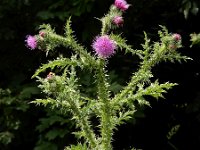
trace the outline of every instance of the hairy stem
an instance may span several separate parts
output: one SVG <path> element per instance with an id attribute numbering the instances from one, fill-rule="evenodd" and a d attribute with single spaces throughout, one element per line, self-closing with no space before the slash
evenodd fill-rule
<path id="1" fill-rule="evenodd" d="M 107 34 L 106 33 L 106 23 L 104 19 L 102 19 L 102 24 L 101 35 Z"/>
<path id="2" fill-rule="evenodd" d="M 97 143 L 94 132 L 93 131 L 89 125 L 88 120 L 88 118 L 83 116 L 81 112 L 81 111 L 77 105 L 77 103 L 76 103 L 72 100 L 70 101 L 71 107 L 71 108 L 77 117 L 77 124 L 78 122 L 81 126 L 81 128 L 84 132 L 85 136 L 84 136 L 88 142 L 92 149 L 94 149 L 95 148 Z"/>
<path id="3" fill-rule="evenodd" d="M 74 84 L 76 81 L 75 76 L 75 70 L 73 66 L 71 68 L 71 73 L 69 84 L 71 85 L 70 88 L 65 88 L 68 89 L 65 93 L 68 94 L 65 96 L 70 98 L 69 99 L 68 101 L 72 110 L 76 117 L 75 118 L 77 122 L 80 126 L 82 130 L 84 133 L 84 137 L 91 147 L 94 150 L 97 145 L 97 141 L 93 130 L 90 125 L 88 118 L 88 116 L 84 115 L 82 114 L 84 114 L 81 109 L 80 104 L 80 93 L 76 90 L 77 86 Z"/>
<path id="4" fill-rule="evenodd" d="M 136 72 L 134 76 L 132 76 L 131 80 L 127 86 L 118 94 L 113 98 L 113 103 L 117 104 L 122 99 L 131 91 L 132 93 L 135 89 L 137 84 L 141 82 L 141 81 L 144 82 L 149 80 L 150 77 L 151 79 L 151 71 L 152 67 L 156 65 L 156 63 L 160 61 L 161 58 L 157 57 L 157 54 L 155 54 L 148 60 L 144 60 L 144 63 L 143 61 L 141 68 L 137 71 L 139 72 Z"/>
<path id="5" fill-rule="evenodd" d="M 108 84 L 106 81 L 106 73 L 104 69 L 105 61 L 106 60 L 99 59 L 99 65 L 97 69 L 97 73 L 98 91 L 98 97 L 101 104 L 101 130 L 102 142 L 102 146 L 104 150 L 110 150 L 112 149 L 111 142 L 112 135 L 111 118 L 111 110 L 110 101 L 109 97 Z"/>
<path id="6" fill-rule="evenodd" d="M 71 48 L 74 52 L 78 53 L 80 56 L 81 57 L 83 56 L 85 59 L 84 60 L 91 65 L 95 64 L 95 58 L 91 56 L 91 54 L 87 52 L 87 51 L 84 47 L 77 43 L 77 41 L 72 37 L 68 37 L 66 38 L 62 36 L 58 35 L 54 33 L 52 33 L 48 35 L 49 40 L 50 42 L 53 38 L 53 42 L 54 40 L 57 44 L 58 42 L 57 46 L 62 45 L 62 46 Z"/>

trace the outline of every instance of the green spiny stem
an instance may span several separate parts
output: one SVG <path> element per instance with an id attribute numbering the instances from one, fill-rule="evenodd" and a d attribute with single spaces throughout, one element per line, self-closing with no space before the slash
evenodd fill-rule
<path id="1" fill-rule="evenodd" d="M 122 99 L 131 91 L 133 92 L 135 90 L 135 86 L 141 81 L 146 78 L 143 74 L 143 71 L 140 71 L 138 72 L 134 75 L 129 83 L 121 92 L 122 93 L 117 94 L 113 99 L 112 101 L 114 104 L 118 104 L 121 99 Z"/>
<path id="2" fill-rule="evenodd" d="M 84 137 L 89 144 L 92 149 L 94 149 L 96 147 L 97 143 L 97 141 L 93 130 L 90 125 L 88 118 L 88 116 L 84 115 L 82 114 L 84 114 L 81 109 L 80 104 L 80 93 L 81 92 L 77 91 L 76 79 L 76 72 L 74 67 L 72 65 L 71 67 L 70 78 L 68 83 L 70 86 L 70 88 L 65 88 L 69 90 L 65 93 L 68 93 L 69 101 L 70 106 L 74 113 L 77 118 L 75 116 L 75 118 L 78 124 L 79 123 L 81 128 L 84 132 Z"/>
<path id="3" fill-rule="evenodd" d="M 84 138 L 86 138 L 86 142 L 87 140 L 92 149 L 94 149 L 97 145 L 96 146 L 97 142 L 97 141 L 94 133 L 90 126 L 88 121 L 88 117 L 87 116 L 83 116 L 80 108 L 78 104 L 78 102 L 77 102 L 73 99 L 69 98 L 69 101 L 68 101 L 72 110 L 75 115 L 76 117 L 77 115 L 77 120 L 76 120 L 81 126 L 82 131 L 83 130 L 85 135 Z M 75 91 L 72 93 L 70 94 L 73 94 L 73 98 L 76 92 Z"/>
<path id="4" fill-rule="evenodd" d="M 111 110 L 110 101 L 109 97 L 108 84 L 106 81 L 106 74 L 104 69 L 105 61 L 106 60 L 99 59 L 99 64 L 97 69 L 97 73 L 98 89 L 98 97 L 100 102 L 102 103 L 100 112 L 101 114 L 101 130 L 102 142 L 102 146 L 104 150 L 110 150 L 112 149 L 111 142 L 112 134 L 112 130 L 113 130 L 111 126 Z"/>
<path id="5" fill-rule="evenodd" d="M 84 47 L 77 43 L 75 39 L 71 37 L 66 38 L 62 36 L 58 35 L 54 33 L 50 33 L 48 36 L 50 42 L 52 38 L 56 43 L 59 43 L 56 45 L 60 45 L 60 44 L 66 47 L 70 47 L 71 49 L 79 54 L 81 55 L 79 56 L 83 56 L 87 59 L 84 59 L 92 65 L 93 63 L 94 65 L 96 61 L 95 60 L 84 48 Z"/>
<path id="6" fill-rule="evenodd" d="M 118 94 L 113 98 L 112 102 L 115 104 L 120 103 L 118 102 L 122 99 L 131 91 L 133 92 L 135 88 L 138 83 L 144 80 L 144 81 L 149 79 L 151 76 L 151 71 L 152 67 L 156 65 L 156 63 L 160 61 L 162 58 L 159 57 L 158 58 L 156 53 L 154 53 L 150 59 L 145 61 L 145 59 L 141 67 L 137 73 L 136 72 L 134 76 L 132 76 L 131 80 L 127 86 L 121 91 L 122 92 Z"/>
<path id="7" fill-rule="evenodd" d="M 102 19 L 102 24 L 101 35 L 104 35 L 106 32 L 106 24 L 104 19 Z"/>

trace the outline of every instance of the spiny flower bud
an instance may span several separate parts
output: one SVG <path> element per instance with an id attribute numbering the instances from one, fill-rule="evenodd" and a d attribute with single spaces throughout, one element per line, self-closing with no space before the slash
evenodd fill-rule
<path id="1" fill-rule="evenodd" d="M 115 53 L 116 45 L 115 41 L 111 40 L 108 35 L 102 35 L 104 36 L 100 36 L 96 37 L 94 41 L 93 42 L 92 46 L 97 55 L 102 58 L 107 58 L 114 54 Z"/>
<path id="2" fill-rule="evenodd" d="M 26 46 L 32 50 L 37 48 L 37 40 L 35 36 L 27 35 L 26 38 L 25 43 L 26 41 Z"/>
<path id="3" fill-rule="evenodd" d="M 181 40 L 181 35 L 176 33 L 172 35 L 173 39 L 177 42 Z"/>
<path id="4" fill-rule="evenodd" d="M 128 4 L 127 3 L 125 0 L 115 0 L 114 5 L 119 9 L 123 11 L 127 10 L 128 9 L 130 5 Z"/>
<path id="5" fill-rule="evenodd" d="M 115 16 L 113 19 L 113 23 L 118 26 L 122 26 L 124 22 L 123 17 L 121 16 Z"/>
<path id="6" fill-rule="evenodd" d="M 174 44 L 170 44 L 169 47 L 169 49 L 174 50 L 178 49 L 176 48 L 178 47 Z"/>
<path id="7" fill-rule="evenodd" d="M 46 79 L 50 80 L 51 79 L 55 76 L 55 73 L 51 72 L 49 72 L 49 73 L 46 78 Z"/>
<path id="8" fill-rule="evenodd" d="M 42 38 L 43 37 L 45 36 L 45 32 L 41 31 L 40 30 L 39 34 Z"/>

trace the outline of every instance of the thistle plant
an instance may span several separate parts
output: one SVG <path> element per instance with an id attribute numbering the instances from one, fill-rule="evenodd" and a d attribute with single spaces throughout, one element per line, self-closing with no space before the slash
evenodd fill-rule
<path id="1" fill-rule="evenodd" d="M 142 44 L 142 50 L 134 50 L 131 45 L 128 45 L 126 39 L 120 34 L 115 34 L 115 29 L 119 28 L 124 24 L 123 13 L 131 6 L 124 0 L 116 0 L 106 15 L 98 20 L 102 22 L 101 33 L 96 36 L 91 44 L 91 50 L 89 50 L 80 44 L 77 41 L 71 28 L 71 18 L 68 19 L 65 26 L 65 35 L 57 35 L 50 25 L 41 25 L 39 29 L 39 34 L 34 36 L 28 36 L 26 41 L 28 46 L 32 49 L 38 48 L 46 52 L 47 56 L 50 51 L 56 51 L 56 48 L 62 46 L 72 51 L 72 55 L 69 58 L 61 56 L 54 60 L 49 61 L 47 64 L 44 64 L 34 73 L 33 78 L 37 78 L 40 87 L 42 91 L 48 97 L 45 99 L 37 99 L 31 103 L 42 105 L 52 108 L 59 108 L 63 113 L 70 112 L 73 120 L 77 123 L 77 131 L 73 133 L 80 139 L 79 144 L 66 147 L 66 150 L 70 149 L 93 150 L 109 150 L 113 149 L 112 145 L 113 135 L 117 127 L 133 117 L 136 110 L 135 101 L 140 105 L 146 105 L 151 106 L 147 99 L 146 101 L 146 96 L 151 96 L 157 99 L 163 97 L 163 93 L 166 93 L 169 89 L 178 84 L 169 82 L 161 83 L 157 80 L 152 79 L 153 75 L 152 70 L 153 67 L 163 61 L 177 62 L 185 61 L 191 58 L 182 55 L 176 50 L 181 47 L 181 36 L 178 34 L 169 33 L 165 27 L 161 26 L 158 32 L 159 40 L 155 42 L 151 42 L 146 33 L 144 33 L 144 44 Z M 129 53 L 138 57 L 141 61 L 136 72 L 133 72 L 126 86 L 124 86 L 122 90 L 116 94 L 112 93 L 109 89 L 110 86 L 107 65 L 109 65 L 109 58 L 117 54 L 119 50 L 123 51 L 125 54 Z M 83 86 L 79 83 L 80 78 L 77 73 L 82 70 L 87 70 L 89 73 L 94 74 L 94 79 L 96 88 L 96 92 L 94 98 L 84 93 L 79 89 Z M 51 69 L 52 72 L 48 73 L 46 77 L 40 77 L 39 74 L 47 70 Z M 96 118 L 98 125 L 92 124 L 92 119 Z M 53 73 L 56 68 L 61 71 L 58 73 Z"/>

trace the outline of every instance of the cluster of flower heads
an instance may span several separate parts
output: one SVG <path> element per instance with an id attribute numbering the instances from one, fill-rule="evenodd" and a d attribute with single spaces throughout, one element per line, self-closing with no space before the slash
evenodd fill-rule
<path id="1" fill-rule="evenodd" d="M 116 42 L 111 39 L 110 38 L 108 35 L 103 35 L 101 36 L 97 36 L 93 42 L 92 45 L 92 47 L 98 56 L 98 57 L 103 58 L 105 59 L 110 57 L 111 56 L 115 53 L 115 48 L 116 50 L 117 46 Z M 128 9 L 130 5 L 124 0 L 115 0 L 114 5 L 118 10 L 123 12 Z M 117 15 L 113 17 L 112 22 L 112 23 L 118 27 L 123 25 L 124 21 L 122 16 L 118 15 Z"/>
<path id="2" fill-rule="evenodd" d="M 104 59 L 109 57 L 115 53 L 115 49 L 117 48 L 116 42 L 110 39 L 111 38 L 107 35 L 103 35 L 101 36 L 97 36 L 93 42 L 92 47 L 97 55 L 102 58 L 104 58 Z M 26 36 L 26 41 L 25 39 L 26 45 L 26 46 L 32 50 L 38 48 L 39 48 L 40 43 L 41 39 L 45 38 L 45 34 L 44 32 L 40 32 L 39 35 L 34 36 L 30 35 Z M 128 4 L 127 4 L 126 0 L 115 0 L 113 6 L 120 11 L 123 12 L 128 9 L 130 5 Z M 112 23 L 118 27 L 123 25 L 124 21 L 122 16 L 118 15 L 117 15 L 113 17 L 112 22 Z"/>
<path id="3" fill-rule="evenodd" d="M 105 34 L 104 35 L 98 36 L 93 40 L 92 47 L 97 56 L 101 58 L 106 59 L 113 55 L 114 54 L 116 49 L 117 49 L 117 43 L 108 36 L 110 35 Z M 111 5 L 121 13 L 112 16 L 111 23 L 115 26 L 119 27 L 123 25 L 124 21 L 122 15 L 122 13 L 128 9 L 130 5 L 125 1 L 127 0 L 115 0 L 113 5 Z M 26 41 L 25 39 L 26 45 L 26 46 L 32 50 L 38 48 L 40 48 L 41 42 L 45 37 L 45 32 L 41 31 L 40 30 L 39 35 L 38 35 L 33 36 L 31 35 L 26 36 Z M 169 41 L 170 41 L 168 47 L 170 49 L 176 49 L 180 43 L 181 39 L 181 37 L 179 34 L 175 33 L 176 34 L 172 34 Z"/>
<path id="4" fill-rule="evenodd" d="M 130 5 L 128 4 L 127 3 L 125 0 L 115 0 L 114 5 L 116 8 L 123 12 L 127 10 L 128 9 Z M 124 22 L 123 17 L 119 15 L 118 15 L 114 17 L 112 21 L 112 23 L 119 27 L 120 26 L 122 26 Z"/>

